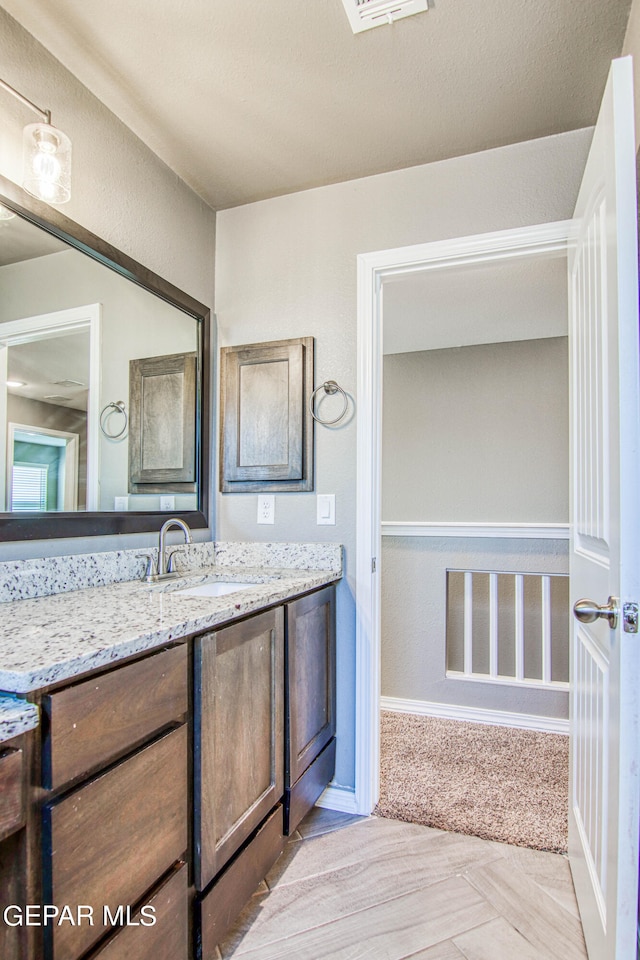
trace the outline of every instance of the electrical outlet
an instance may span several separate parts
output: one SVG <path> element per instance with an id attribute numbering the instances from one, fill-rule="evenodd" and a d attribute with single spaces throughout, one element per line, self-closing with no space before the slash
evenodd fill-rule
<path id="1" fill-rule="evenodd" d="M 272 495 L 258 495 L 257 522 L 259 524 L 274 524 L 275 520 L 275 497 Z"/>
<path id="2" fill-rule="evenodd" d="M 114 511 L 120 512 L 124 512 L 128 510 L 128 496 L 114 496 Z"/>
<path id="3" fill-rule="evenodd" d="M 160 498 L 160 511 L 175 511 L 175 496 L 166 495 L 162 495 Z"/>

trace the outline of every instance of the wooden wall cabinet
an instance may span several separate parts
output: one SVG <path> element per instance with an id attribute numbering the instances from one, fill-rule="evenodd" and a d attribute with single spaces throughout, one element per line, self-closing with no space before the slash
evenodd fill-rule
<path id="1" fill-rule="evenodd" d="M 286 604 L 286 661 L 287 667 L 286 702 L 285 825 L 285 834 L 291 834 L 333 777 L 335 766 L 335 678 L 336 646 L 335 619 L 335 587 L 331 586 Z"/>
<path id="2" fill-rule="evenodd" d="M 197 369 L 197 353 L 184 353 L 130 360 L 129 369 L 129 493 L 162 493 L 173 490 L 184 493 L 195 492 L 196 472 Z"/>
<path id="3" fill-rule="evenodd" d="M 296 492 L 313 490 L 313 420 L 308 404 L 313 388 L 314 341 L 312 337 L 221 348 L 220 361 L 221 390 L 220 467 L 220 488 L 222 492 Z"/>

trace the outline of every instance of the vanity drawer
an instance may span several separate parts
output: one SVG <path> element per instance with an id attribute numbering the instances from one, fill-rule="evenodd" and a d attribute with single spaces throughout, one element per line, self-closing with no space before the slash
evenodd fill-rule
<path id="1" fill-rule="evenodd" d="M 105 933 L 104 906 L 108 905 L 112 912 L 120 905 L 134 905 L 176 861 L 184 857 L 188 843 L 188 732 L 186 724 L 169 733 L 95 779 L 45 807 L 43 829 L 45 902 L 74 909 L 78 904 L 92 906 L 94 925 L 65 923 L 47 929 L 50 939 L 47 956 L 59 960 L 76 960 Z"/>
<path id="2" fill-rule="evenodd" d="M 188 710 L 188 644 L 181 644 L 131 664 L 117 668 L 105 674 L 58 691 L 43 698 L 43 708 L 49 722 L 49 730 L 43 750 L 43 784 L 46 789 L 54 789 L 91 770 L 97 769 L 126 752 L 169 724 L 182 718 Z"/>
<path id="3" fill-rule="evenodd" d="M 23 773 L 23 753 L 21 749 L 9 749 L 2 753 L 0 747 L 0 840 L 4 839 L 22 827 L 25 822 L 25 811 Z"/>
<path id="4" fill-rule="evenodd" d="M 131 925 L 122 928 L 100 949 L 91 955 L 91 960 L 189 960 L 189 916 L 188 871 L 186 863 L 176 867 L 169 876 L 145 902 L 145 906 L 154 909 L 153 915 L 146 911 L 143 917 L 139 911 L 131 917 Z M 155 925 L 140 925 L 141 918 L 148 922 L 151 916 L 155 917 Z"/>

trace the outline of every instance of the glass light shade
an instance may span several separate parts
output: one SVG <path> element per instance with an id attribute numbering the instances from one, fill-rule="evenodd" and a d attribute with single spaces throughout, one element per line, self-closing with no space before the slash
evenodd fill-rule
<path id="1" fill-rule="evenodd" d="M 26 191 L 37 198 L 51 204 L 59 204 L 67 202 L 71 195 L 71 141 L 63 132 L 47 123 L 35 123 L 25 126 L 23 134 L 23 186 Z"/>

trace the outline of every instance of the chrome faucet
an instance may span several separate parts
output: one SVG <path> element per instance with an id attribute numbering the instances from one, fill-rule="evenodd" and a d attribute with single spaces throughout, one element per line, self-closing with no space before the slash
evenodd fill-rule
<path id="1" fill-rule="evenodd" d="M 158 566 L 158 577 L 178 576 L 173 568 L 173 552 L 167 556 L 165 540 L 167 532 L 174 527 L 181 529 L 185 535 L 185 544 L 190 544 L 192 540 L 190 529 L 184 521 L 178 518 L 171 518 L 163 523 L 159 533 Z"/>

